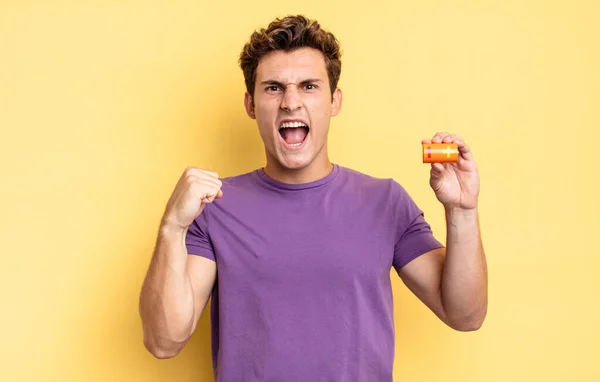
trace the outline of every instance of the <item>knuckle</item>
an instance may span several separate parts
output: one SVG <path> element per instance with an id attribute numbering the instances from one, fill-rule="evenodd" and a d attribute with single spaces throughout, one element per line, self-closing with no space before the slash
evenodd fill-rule
<path id="1" fill-rule="evenodd" d="M 184 175 L 187 177 L 193 177 L 197 179 L 199 178 L 200 173 L 198 169 L 198 168 L 193 167 L 189 167 L 185 169 Z"/>
<path id="2" fill-rule="evenodd" d="M 208 176 L 212 178 L 213 177 L 218 177 L 218 174 L 212 171 L 203 169 L 198 170 L 204 175 Z"/>
<path id="3" fill-rule="evenodd" d="M 208 170 L 199 168 L 197 167 L 189 166 L 185 169 L 184 173 L 186 176 L 193 175 L 197 178 L 195 179 L 205 178 L 214 179 L 218 180 L 219 176 L 218 173 Z"/>
<path id="4" fill-rule="evenodd" d="M 195 175 L 191 174 L 186 174 L 185 177 L 185 181 L 189 184 L 197 183 L 198 179 Z"/>

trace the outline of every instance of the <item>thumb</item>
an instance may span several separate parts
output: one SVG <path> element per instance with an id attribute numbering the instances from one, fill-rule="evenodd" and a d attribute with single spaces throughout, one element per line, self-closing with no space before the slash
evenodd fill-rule
<path id="1" fill-rule="evenodd" d="M 213 201 L 214 200 L 222 197 L 223 195 L 223 194 L 222 190 L 219 190 L 216 195 L 212 196 L 208 196 L 202 199 L 202 203 L 212 203 Z"/>
<path id="2" fill-rule="evenodd" d="M 432 180 L 433 179 L 437 179 L 441 178 L 444 171 L 444 167 L 443 164 L 439 163 L 432 163 L 431 168 L 431 172 L 430 172 Z"/>

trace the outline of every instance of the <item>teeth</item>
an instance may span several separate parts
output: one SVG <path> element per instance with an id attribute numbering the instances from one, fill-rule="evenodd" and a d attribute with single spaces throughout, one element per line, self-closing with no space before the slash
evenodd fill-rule
<path id="1" fill-rule="evenodd" d="M 281 126 L 281 128 L 293 128 L 302 127 L 306 127 L 308 126 L 301 122 L 284 122 Z"/>

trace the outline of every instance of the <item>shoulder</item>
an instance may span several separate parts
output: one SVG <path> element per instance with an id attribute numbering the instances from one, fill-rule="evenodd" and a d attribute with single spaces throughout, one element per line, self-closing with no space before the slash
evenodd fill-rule
<path id="1" fill-rule="evenodd" d="M 342 168 L 345 174 L 347 189 L 351 190 L 354 196 L 359 198 L 361 202 L 365 203 L 378 205 L 381 211 L 385 209 L 392 214 L 393 219 L 400 221 L 409 221 L 422 214 L 422 210 L 418 207 L 410 194 L 404 186 L 398 181 L 391 177 L 377 177 L 349 168 Z"/>
<path id="2" fill-rule="evenodd" d="M 258 182 L 258 178 L 256 174 L 257 170 L 254 170 L 249 172 L 228 176 L 220 178 L 222 185 L 221 189 L 222 189 L 224 196 L 227 195 L 231 196 L 232 195 L 240 196 L 250 192 L 256 188 Z"/>
<path id="3" fill-rule="evenodd" d="M 340 167 L 343 174 L 345 183 L 350 186 L 368 193 L 384 196 L 390 198 L 390 201 L 405 197 L 407 193 L 404 187 L 396 180 L 390 177 L 378 177 L 368 174 L 346 167 Z"/>
<path id="4" fill-rule="evenodd" d="M 241 209 L 246 209 L 248 205 L 255 204 L 264 199 L 264 193 L 260 187 L 260 182 L 256 173 L 257 169 L 249 172 L 233 175 L 220 177 L 221 185 L 221 190 L 223 194 L 222 198 L 217 199 L 205 206 L 204 213 L 206 219 L 210 216 L 214 217 L 223 213 L 235 213 Z"/>
<path id="5" fill-rule="evenodd" d="M 254 177 L 256 170 L 240 174 L 228 176 L 226 177 L 220 178 L 224 186 L 231 187 L 236 187 L 245 186 L 250 183 L 254 183 Z"/>
<path id="6" fill-rule="evenodd" d="M 342 175 L 343 179 L 347 182 L 354 184 L 372 188 L 384 188 L 389 187 L 390 178 L 383 178 L 374 176 L 348 167 L 340 166 L 340 172 Z"/>

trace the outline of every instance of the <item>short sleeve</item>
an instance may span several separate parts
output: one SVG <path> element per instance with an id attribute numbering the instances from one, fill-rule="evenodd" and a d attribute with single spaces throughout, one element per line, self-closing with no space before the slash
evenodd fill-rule
<path id="1" fill-rule="evenodd" d="M 415 202 L 401 185 L 393 180 L 391 197 L 392 209 L 394 213 L 395 241 L 393 265 L 397 272 L 405 265 L 419 256 L 434 249 L 444 247 L 444 245 L 435 238 L 430 226 L 425 219 L 423 211 L 419 209 Z"/>
<path id="2" fill-rule="evenodd" d="M 201 256 L 216 261 L 214 248 L 208 234 L 208 224 L 207 213 L 208 208 L 205 208 L 203 212 L 198 216 L 188 228 L 185 239 L 186 246 L 188 255 L 189 254 Z"/>

